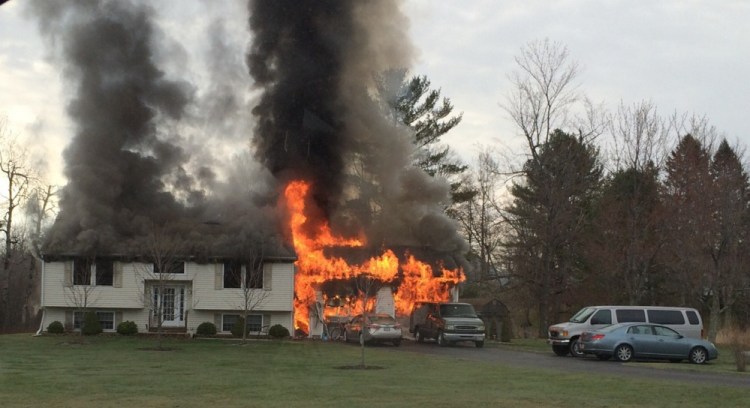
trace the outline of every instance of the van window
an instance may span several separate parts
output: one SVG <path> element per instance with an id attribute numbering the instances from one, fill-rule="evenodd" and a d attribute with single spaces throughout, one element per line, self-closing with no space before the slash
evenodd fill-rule
<path id="1" fill-rule="evenodd" d="M 617 309 L 616 312 L 617 319 L 619 323 L 632 322 L 646 322 L 645 315 L 645 311 L 642 309 Z"/>
<path id="2" fill-rule="evenodd" d="M 681 311 L 677 310 L 647 310 L 649 320 L 651 323 L 662 324 L 671 324 L 680 325 L 685 324 L 685 320 L 683 315 Z"/>
<path id="3" fill-rule="evenodd" d="M 604 309 L 597 311 L 591 319 L 591 325 L 600 324 L 604 324 L 608 325 L 612 324 L 612 320 L 611 311 L 608 309 Z"/>
<path id="4" fill-rule="evenodd" d="M 692 325 L 699 325 L 700 323 L 699 318 L 696 312 L 691 310 L 687 311 L 686 312 L 689 323 Z"/>

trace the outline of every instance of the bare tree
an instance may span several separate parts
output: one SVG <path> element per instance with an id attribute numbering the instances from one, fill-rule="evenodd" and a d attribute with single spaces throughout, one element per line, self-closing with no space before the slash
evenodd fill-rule
<path id="1" fill-rule="evenodd" d="M 236 260 L 224 262 L 225 285 L 239 289 L 239 303 L 237 309 L 241 312 L 242 324 L 245 326 L 242 331 L 242 339 L 244 343 L 247 339 L 248 331 L 248 316 L 263 305 L 271 293 L 265 272 L 264 256 L 266 247 L 264 239 L 253 240 L 250 244 Z"/>
<path id="2" fill-rule="evenodd" d="M 504 188 L 504 180 L 497 162 L 493 157 L 493 152 L 489 150 L 479 154 L 477 161 L 477 168 L 472 173 L 472 180 L 468 181 L 469 189 L 474 192 L 473 197 L 458 206 L 454 216 L 460 223 L 469 244 L 471 250 L 478 263 L 477 273 L 472 280 L 482 283 L 500 278 L 499 273 L 501 269 L 499 259 L 502 241 L 504 225 L 500 200 L 501 192 Z"/>
<path id="3" fill-rule="evenodd" d="M 369 273 L 362 273 L 356 277 L 356 288 L 358 293 L 358 297 L 362 306 L 362 326 L 361 331 L 364 332 L 367 328 L 368 317 L 369 313 L 368 308 L 370 302 L 370 298 L 374 296 L 381 287 L 381 282 Z M 365 349 L 365 337 L 363 333 L 360 333 L 359 339 L 361 350 L 360 368 L 366 368 Z"/>
<path id="4" fill-rule="evenodd" d="M 64 276 L 63 286 L 65 294 L 66 303 L 70 306 L 74 308 L 73 323 L 74 326 L 77 312 L 80 316 L 81 328 L 81 335 L 83 332 L 83 324 L 85 316 L 89 309 L 97 300 L 97 287 L 92 280 L 92 266 L 95 262 L 92 256 L 75 258 L 66 268 Z"/>
<path id="5" fill-rule="evenodd" d="M 19 238 L 15 224 L 16 211 L 24 202 L 27 197 L 29 185 L 35 179 L 29 162 L 27 150 L 19 145 L 13 134 L 8 130 L 6 121 L 4 117 L 0 117 L 0 171 L 4 179 L 4 190 L 0 195 L 3 200 L 2 206 L 3 212 L 0 224 L 0 231 L 5 241 L 2 264 L 2 270 L 4 278 L 2 300 L 3 312 L 3 330 L 8 329 L 11 319 L 11 311 L 10 292 L 12 277 L 12 267 L 11 269 L 14 245 L 18 244 Z"/>
<path id="6" fill-rule="evenodd" d="M 670 140 L 673 136 L 672 129 L 672 121 L 668 121 L 658 114 L 657 108 L 652 101 L 644 101 L 628 106 L 621 102 L 617 111 L 609 122 L 609 128 L 612 146 L 609 153 L 615 169 L 635 169 L 640 172 L 650 166 L 661 168 L 669 153 Z"/>
<path id="7" fill-rule="evenodd" d="M 570 59 L 567 48 L 561 44 L 545 40 L 531 42 L 521 49 L 521 53 L 515 59 L 517 70 L 511 73 L 509 78 L 512 82 L 512 90 L 503 106 L 522 133 L 526 140 L 530 154 L 534 160 L 538 160 L 538 149 L 547 142 L 552 131 L 557 128 L 564 128 L 571 124 L 571 109 L 575 103 L 582 99 L 575 81 L 579 71 L 578 64 Z"/>
<path id="8" fill-rule="evenodd" d="M 164 332 L 164 326 L 165 316 L 177 313 L 174 309 L 174 305 L 168 304 L 167 287 L 175 278 L 175 273 L 184 273 L 183 253 L 185 249 L 185 241 L 178 235 L 170 231 L 166 226 L 155 226 L 145 239 L 143 254 L 147 263 L 139 271 L 143 284 L 142 298 L 150 313 L 150 326 L 155 325 L 157 336 L 157 349 L 162 349 L 162 340 Z"/>

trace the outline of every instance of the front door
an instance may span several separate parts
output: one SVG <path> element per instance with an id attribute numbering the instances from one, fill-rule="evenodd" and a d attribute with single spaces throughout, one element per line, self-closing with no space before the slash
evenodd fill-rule
<path id="1" fill-rule="evenodd" d="M 156 320 L 156 325 L 158 325 L 158 320 L 160 317 L 163 327 L 179 327 L 184 326 L 185 304 L 185 285 L 169 285 L 160 287 L 156 286 L 153 289 L 153 315 Z"/>

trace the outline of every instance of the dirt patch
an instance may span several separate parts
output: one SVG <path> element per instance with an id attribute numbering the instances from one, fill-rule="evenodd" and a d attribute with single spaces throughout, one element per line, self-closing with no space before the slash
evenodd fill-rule
<path id="1" fill-rule="evenodd" d="M 144 347 L 142 348 L 138 348 L 135 350 L 142 351 L 155 351 L 162 352 L 175 351 L 180 350 L 176 348 L 164 347 Z"/>
<path id="2" fill-rule="evenodd" d="M 355 364 L 357 365 L 346 365 L 342 366 L 334 367 L 335 369 L 350 370 L 348 369 L 355 370 L 376 370 L 383 369 L 386 367 L 371 365 L 366 365 L 364 366 L 360 364 Z"/>

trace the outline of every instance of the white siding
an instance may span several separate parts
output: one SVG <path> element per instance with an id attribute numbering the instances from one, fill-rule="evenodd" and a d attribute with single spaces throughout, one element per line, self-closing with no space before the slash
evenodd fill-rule
<path id="1" fill-rule="evenodd" d="M 145 331 L 148 323 L 148 303 L 144 297 L 146 281 L 155 279 L 150 264 L 136 263 L 124 263 L 119 266 L 122 270 L 121 287 L 107 286 L 64 286 L 66 262 L 48 262 L 44 264 L 43 299 L 43 306 L 46 310 L 43 325 L 45 330 L 49 323 L 56 320 L 64 322 L 64 309 L 72 310 L 78 306 L 73 294 L 81 295 L 86 288 L 90 289 L 87 302 L 90 309 L 123 311 L 123 320 L 132 320 L 138 324 L 139 330 Z M 185 305 L 188 313 L 188 331 L 193 332 L 202 321 L 213 321 L 214 311 L 228 311 L 241 309 L 243 301 L 242 289 L 216 289 L 216 270 L 221 268 L 220 264 L 201 264 L 189 262 L 185 266 L 185 274 L 173 274 L 168 276 L 169 284 L 185 283 L 187 289 Z M 262 303 L 255 308 L 255 312 L 284 312 L 272 314 L 273 324 L 279 323 L 292 330 L 292 319 L 294 288 L 294 263 L 267 263 L 266 267 L 271 279 L 270 290 L 262 289 L 254 290 L 264 297 Z"/>
<path id="2" fill-rule="evenodd" d="M 43 289 L 44 293 L 43 307 L 66 307 L 71 308 L 79 306 L 80 300 L 85 296 L 89 307 L 94 308 L 143 308 L 143 279 L 145 268 L 149 265 L 143 264 L 122 264 L 122 287 L 118 288 L 111 286 L 64 286 L 65 272 L 65 262 L 45 262 Z M 85 290 L 89 295 L 84 295 Z"/>
<path id="3" fill-rule="evenodd" d="M 215 278 L 215 269 L 213 264 L 205 266 L 206 270 L 199 274 L 196 274 L 193 280 L 193 307 L 198 310 L 239 310 L 243 307 L 244 297 L 242 289 L 216 289 Z M 260 305 L 253 310 L 258 311 L 285 311 L 289 312 L 293 311 L 294 268 L 293 263 L 269 263 L 266 267 L 270 270 L 272 282 L 271 290 L 259 289 L 251 289 L 255 292 L 254 296 L 264 297 Z"/>

